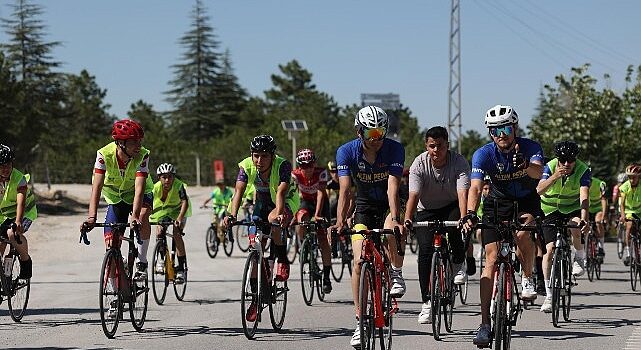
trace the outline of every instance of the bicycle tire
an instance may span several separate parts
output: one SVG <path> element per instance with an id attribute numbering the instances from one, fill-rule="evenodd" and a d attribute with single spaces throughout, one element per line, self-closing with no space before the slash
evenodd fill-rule
<path id="1" fill-rule="evenodd" d="M 558 322 L 561 302 L 560 297 L 560 291 L 562 287 L 563 282 L 561 276 L 561 261 L 560 252 L 559 248 L 556 248 L 553 255 L 553 258 L 551 274 L 552 298 L 552 321 L 554 327 L 559 327 Z"/>
<path id="2" fill-rule="evenodd" d="M 374 310 L 375 306 L 374 293 L 374 269 L 368 262 L 364 262 L 361 267 L 361 272 L 359 284 L 359 323 L 360 339 L 361 343 L 360 350 L 371 350 L 375 348 L 374 325 Z"/>
<path id="3" fill-rule="evenodd" d="M 597 263 L 595 267 L 595 275 L 597 280 L 601 280 L 601 271 L 602 265 L 601 261 L 597 261 Z"/>
<path id="4" fill-rule="evenodd" d="M 505 277 L 505 264 L 501 263 L 499 268 L 496 295 L 493 327 L 494 339 L 494 349 L 502 349 L 501 346 L 506 335 L 506 323 L 507 319 L 505 287 L 506 286 Z"/>
<path id="5" fill-rule="evenodd" d="M 231 256 L 233 252 L 234 244 L 229 238 L 227 232 L 225 232 L 223 242 L 223 246 L 225 254 L 227 257 L 231 257 Z"/>
<path id="6" fill-rule="evenodd" d="M 596 243 L 595 238 L 592 232 L 589 232 L 587 240 L 585 250 L 587 256 L 586 258 L 586 262 L 587 276 L 589 281 L 592 282 L 594 281 L 595 273 L 595 268 L 597 256 L 596 255 Z"/>
<path id="7" fill-rule="evenodd" d="M 431 312 L 432 310 L 431 316 L 433 336 L 436 341 L 440 340 L 441 312 L 441 293 L 440 282 L 441 284 L 440 275 L 440 254 L 437 252 L 433 252 L 430 279 L 430 292 Z"/>
<path id="8" fill-rule="evenodd" d="M 252 289 L 251 282 L 252 269 L 258 268 L 258 253 L 255 251 L 251 251 L 247 257 L 244 268 L 242 280 L 241 299 L 241 318 L 244 335 L 245 335 L 247 339 L 253 339 L 255 335 L 258 324 L 259 317 L 258 314 L 262 306 L 260 298 L 260 289 L 258 285 L 253 288 Z M 257 318 L 253 321 L 247 321 L 246 317 L 247 311 L 253 303 L 257 309 Z"/>
<path id="9" fill-rule="evenodd" d="M 272 287 L 272 296 L 271 301 L 269 305 L 270 319 L 273 329 L 279 331 L 281 330 L 284 322 L 286 313 L 287 305 L 287 296 L 288 290 L 287 281 L 278 281 L 274 280 Z"/>
<path id="10" fill-rule="evenodd" d="M 304 301 L 306 305 L 311 306 L 313 301 L 315 285 L 314 284 L 314 273 L 312 265 L 312 260 L 310 249 L 310 243 L 308 239 L 305 239 L 302 244 L 300 251 L 300 262 L 301 288 Z"/>
<path id="11" fill-rule="evenodd" d="M 453 282 L 453 267 L 451 263 L 448 259 L 443 260 L 445 263 L 443 271 L 444 271 L 444 279 L 443 302 L 442 309 L 446 332 L 451 333 L 453 330 L 452 324 L 453 318 L 453 310 L 455 305 L 456 297 L 456 293 L 455 295 L 457 289 Z"/>
<path id="12" fill-rule="evenodd" d="M 325 295 L 322 284 L 323 280 L 323 269 L 319 266 L 323 266 L 319 247 L 316 247 L 315 252 L 311 255 L 314 259 L 314 266 L 313 264 L 314 272 L 313 276 L 315 280 L 316 291 L 318 298 L 321 302 L 325 302 Z M 320 260 L 320 265 L 319 263 Z"/>
<path id="13" fill-rule="evenodd" d="M 183 283 L 176 283 L 176 281 L 174 278 L 173 285 L 174 293 L 178 301 L 183 301 L 186 293 L 186 291 L 188 280 L 188 267 L 186 261 L 185 262 L 183 274 L 184 273 Z M 172 261 L 176 261 L 173 259 L 172 257 Z"/>
<path id="14" fill-rule="evenodd" d="M 570 320 L 571 303 L 572 293 L 573 279 L 574 277 L 571 272 L 570 255 L 568 251 L 563 263 L 563 276 L 565 279 L 565 292 L 562 296 L 563 313 L 563 317 L 564 321 L 569 322 Z"/>
<path id="15" fill-rule="evenodd" d="M 166 254 L 166 244 L 162 241 L 158 241 L 154 249 L 154 254 L 152 258 L 152 290 L 154 297 L 154 299 L 158 305 L 163 305 L 164 302 L 169 281 L 166 272 L 166 262 L 165 258 Z M 162 264 L 162 271 L 156 268 Z"/>
<path id="16" fill-rule="evenodd" d="M 216 257 L 219 249 L 219 244 L 220 244 L 218 239 L 217 234 L 213 226 L 210 225 L 206 232 L 206 238 L 205 236 L 206 244 L 206 249 L 209 256 L 212 259 Z"/>
<path id="17" fill-rule="evenodd" d="M 636 254 L 635 250 L 636 246 L 634 243 L 634 237 L 632 243 L 629 247 L 630 253 L 630 261 L 629 266 L 630 276 L 631 286 L 633 291 L 636 291 L 637 283 L 637 275 L 638 277 L 637 271 Z"/>
<path id="18" fill-rule="evenodd" d="M 131 281 L 130 291 L 131 291 L 133 297 L 129 304 L 130 319 L 133 326 L 137 331 L 141 332 L 145 322 L 148 306 L 148 280 L 147 276 L 143 281 L 135 281 L 132 276 L 128 276 L 128 281 Z M 133 274 L 133 269 L 130 268 L 131 274 Z"/>
<path id="19" fill-rule="evenodd" d="M 244 253 L 248 251 L 250 246 L 249 241 L 248 229 L 247 226 L 243 225 L 236 225 L 238 226 L 234 226 L 234 233 L 236 242 L 239 249 Z"/>
<path id="20" fill-rule="evenodd" d="M 388 349 L 392 348 L 393 317 L 395 311 L 390 292 L 391 287 L 390 284 L 389 276 L 387 273 L 383 278 L 381 285 L 382 287 L 382 293 L 383 311 L 385 319 L 385 326 L 379 329 L 380 346 L 382 350 Z"/>
<path id="21" fill-rule="evenodd" d="M 119 284 L 117 276 L 123 273 L 121 266 L 117 260 L 122 258 L 114 251 L 108 250 L 104 256 L 100 274 L 99 300 L 101 324 L 103 332 L 108 339 L 113 339 L 117 330 L 122 312 L 122 303 L 119 289 L 117 286 Z M 116 317 L 113 318 L 109 317 L 109 309 L 112 303 L 116 303 Z M 114 277 L 116 286 L 109 286 L 109 273 L 113 270 L 116 277 Z"/>
<path id="22" fill-rule="evenodd" d="M 625 233 L 625 229 L 624 225 L 620 224 L 617 227 L 617 254 L 619 259 L 622 259 L 623 257 L 625 245 L 624 244 L 624 240 L 623 238 Z"/>
<path id="23" fill-rule="evenodd" d="M 345 244 L 340 238 L 336 237 L 337 242 L 333 242 L 334 246 L 332 250 L 335 251 L 335 257 L 333 253 L 332 258 L 331 273 L 334 280 L 339 284 L 343 277 L 345 266 L 344 259 Z"/>
<path id="24" fill-rule="evenodd" d="M 20 271 L 20 264 L 18 256 L 14 254 L 12 257 L 12 261 L 11 274 L 8 279 L 4 279 L 10 284 L 10 289 L 8 301 L 8 306 L 10 315 L 13 321 L 20 322 L 24 315 L 28 304 L 30 292 L 30 279 L 24 280 L 18 278 Z"/>
<path id="25" fill-rule="evenodd" d="M 469 284 L 468 282 L 469 276 L 466 274 L 464 277 L 464 284 L 458 286 L 459 292 L 459 297 L 461 304 L 466 305 Z"/>
<path id="26" fill-rule="evenodd" d="M 417 254 L 418 248 L 418 242 L 415 234 L 410 240 L 409 245 L 410 246 L 410 250 L 413 254 Z"/>

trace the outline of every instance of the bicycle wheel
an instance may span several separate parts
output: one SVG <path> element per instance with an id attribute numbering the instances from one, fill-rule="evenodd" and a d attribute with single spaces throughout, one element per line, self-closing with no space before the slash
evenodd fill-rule
<path id="1" fill-rule="evenodd" d="M 331 273 L 334 280 L 338 283 L 341 281 L 344 273 L 345 266 L 344 261 L 345 257 L 344 256 L 345 244 L 340 238 L 336 237 L 336 241 L 332 243 L 332 258 Z"/>
<path id="2" fill-rule="evenodd" d="M 561 272 L 562 268 L 561 265 L 561 261 L 560 250 L 556 248 L 553 255 L 553 260 L 551 274 L 551 281 L 550 281 L 552 289 L 552 321 L 554 327 L 559 327 L 558 322 L 560 309 L 561 297 L 561 290 L 563 287 L 563 282 Z"/>
<path id="3" fill-rule="evenodd" d="M 442 274 L 440 252 L 434 252 L 432 260 L 430 279 L 430 286 L 431 316 L 431 321 L 434 340 L 440 340 L 441 312 L 441 303 L 442 297 L 441 292 Z"/>
<path id="4" fill-rule="evenodd" d="M 589 282 L 593 282 L 595 273 L 595 268 L 597 259 L 596 252 L 596 241 L 594 235 L 589 232 L 586 244 L 585 251 L 587 256 L 586 259 L 586 266 L 588 278 Z"/>
<path id="5" fill-rule="evenodd" d="M 418 248 L 418 244 L 416 235 L 415 235 L 410 239 L 409 246 L 410 246 L 410 250 L 413 254 L 417 254 Z"/>
<path id="6" fill-rule="evenodd" d="M 176 298 L 180 301 L 183 301 L 186 291 L 186 289 L 188 281 L 188 268 L 186 263 L 185 261 L 184 272 L 184 278 L 182 283 L 176 283 L 176 282 L 175 278 L 173 282 L 173 287 Z"/>
<path id="7" fill-rule="evenodd" d="M 258 268 L 258 253 L 255 251 L 251 251 L 246 260 L 243 275 L 241 294 L 241 318 L 244 334 L 249 339 L 253 339 L 255 334 L 259 319 L 258 315 L 251 321 L 247 321 L 247 311 L 252 308 L 256 308 L 256 313 L 257 315 L 261 307 L 261 303 L 259 291 L 257 284 L 257 280 L 251 278 L 253 271 Z"/>
<path id="8" fill-rule="evenodd" d="M 226 256 L 229 257 L 231 256 L 233 252 L 234 244 L 230 239 L 228 236 L 227 232 L 225 232 L 223 242 L 222 241 L 224 250 Z"/>
<path id="9" fill-rule="evenodd" d="M 385 320 L 385 326 L 379 329 L 380 346 L 382 350 L 392 348 L 393 316 L 395 312 L 394 305 L 390 292 L 391 287 L 388 273 L 382 279 L 381 288 L 382 286 L 382 301 L 383 313 Z"/>
<path id="10" fill-rule="evenodd" d="M 323 274 L 321 266 L 323 266 L 320 250 L 317 246 L 314 253 L 312 253 L 313 263 L 312 268 L 313 266 L 314 275 L 313 273 L 316 288 L 316 292 L 319 300 L 324 303 L 325 297 L 325 293 L 324 293 L 322 284 L 323 280 Z"/>
<path id="11" fill-rule="evenodd" d="M 572 279 L 574 278 L 571 272 L 570 256 L 568 251 L 566 254 L 568 254 L 562 262 L 562 276 L 565 281 L 565 287 L 562 291 L 563 319 L 567 322 L 571 321 L 570 320 L 571 302 L 573 281 Z"/>
<path id="12" fill-rule="evenodd" d="M 468 276 L 467 273 L 464 277 L 464 284 L 458 286 L 459 299 L 460 299 L 461 304 L 465 305 L 467 300 L 468 290 Z"/>
<path id="13" fill-rule="evenodd" d="M 456 298 L 455 291 L 456 291 L 455 287 L 453 283 L 453 278 L 452 265 L 448 259 L 444 261 L 445 265 L 443 267 L 444 274 L 443 285 L 443 289 L 442 294 L 444 295 L 442 309 L 445 326 L 445 328 L 448 333 L 452 332 L 453 311 Z"/>
<path id="14" fill-rule="evenodd" d="M 146 319 L 146 315 L 148 307 L 148 280 L 147 276 L 143 281 L 135 281 L 130 276 L 128 279 L 131 283 L 132 300 L 129 304 L 130 317 L 133 327 L 138 331 L 142 331 L 142 328 Z"/>
<path id="15" fill-rule="evenodd" d="M 359 284 L 359 319 L 360 341 L 361 343 L 360 350 L 370 350 L 375 348 L 374 325 L 374 310 L 375 306 L 374 291 L 375 286 L 374 281 L 374 269 L 368 262 L 364 262 L 361 267 L 361 272 Z"/>
<path id="16" fill-rule="evenodd" d="M 595 268 L 595 273 L 597 280 L 600 280 L 601 278 L 601 270 L 602 264 L 600 260 L 598 261 L 597 262 Z"/>
<path id="17" fill-rule="evenodd" d="M 623 259 L 624 247 L 624 241 L 625 229 L 624 225 L 620 224 L 617 227 L 617 254 L 619 259 Z"/>
<path id="18" fill-rule="evenodd" d="M 12 260 L 11 275 L 7 278 L 7 282 L 10 283 L 10 291 L 8 301 L 8 306 L 11 318 L 16 322 L 20 322 L 25 313 L 29 299 L 30 287 L 30 279 L 24 280 L 18 278 L 20 271 L 20 265 L 18 255 L 13 255 Z"/>
<path id="19" fill-rule="evenodd" d="M 162 241 L 158 241 L 154 249 L 154 254 L 152 260 L 152 289 L 155 301 L 158 305 L 162 305 L 164 302 L 169 281 L 166 272 L 166 262 L 165 258 L 166 254 L 166 244 Z"/>
<path id="20" fill-rule="evenodd" d="M 306 305 L 311 306 L 312 304 L 314 293 L 314 271 L 312 265 L 312 257 L 310 243 L 308 239 L 305 239 L 301 247 L 300 254 L 300 263 L 301 285 L 302 293 L 304 301 Z"/>
<path id="21" fill-rule="evenodd" d="M 629 266 L 631 282 L 631 286 L 633 291 L 636 291 L 637 281 L 637 276 L 638 276 L 637 272 L 636 251 L 635 253 L 636 245 L 634 242 L 634 238 L 629 247 L 630 253 L 630 262 Z"/>
<path id="22" fill-rule="evenodd" d="M 506 297 L 505 290 L 506 282 L 505 277 L 505 264 L 501 263 L 499 268 L 496 294 L 494 295 L 495 299 L 495 309 L 493 317 L 494 348 L 495 349 L 502 349 L 501 346 L 507 335 L 506 325 L 507 321 Z"/>
<path id="23" fill-rule="evenodd" d="M 120 257 L 115 251 L 109 250 L 105 255 L 102 265 L 100 275 L 99 298 L 101 324 L 104 333 L 107 338 L 113 338 L 118 327 L 120 316 L 122 312 L 122 304 L 121 300 L 118 280 L 120 275 L 124 273 L 118 263 Z M 113 304 L 115 311 L 110 312 L 110 308 Z M 110 273 L 114 276 L 109 278 Z"/>
<path id="24" fill-rule="evenodd" d="M 287 303 L 287 296 L 288 290 L 287 281 L 278 281 L 274 280 L 272 287 L 272 301 L 269 305 L 270 318 L 273 329 L 278 331 L 282 329 L 285 318 Z"/>
<path id="25" fill-rule="evenodd" d="M 249 249 L 249 239 L 248 230 L 247 226 L 241 225 L 236 225 L 238 226 L 234 226 L 234 233 L 236 242 L 239 249 L 243 252 L 247 252 Z"/>
<path id="26" fill-rule="evenodd" d="M 210 225 L 206 232 L 206 249 L 208 254 L 210 258 L 215 258 L 218 252 L 219 246 L 219 240 L 217 236 L 216 231 L 214 227 Z"/>

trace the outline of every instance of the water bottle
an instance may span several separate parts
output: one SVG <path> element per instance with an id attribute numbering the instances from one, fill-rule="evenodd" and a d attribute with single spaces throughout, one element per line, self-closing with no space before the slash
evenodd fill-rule
<path id="1" fill-rule="evenodd" d="M 11 276 L 12 270 L 13 261 L 12 256 L 7 255 L 4 259 L 4 273 L 7 277 Z"/>

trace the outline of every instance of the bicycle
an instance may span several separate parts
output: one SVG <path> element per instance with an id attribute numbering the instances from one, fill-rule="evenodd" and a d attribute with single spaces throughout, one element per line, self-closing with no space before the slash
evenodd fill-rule
<path id="1" fill-rule="evenodd" d="M 219 236 L 219 230 L 223 230 L 219 226 L 220 222 L 222 222 L 222 217 L 216 214 L 214 209 L 214 220 L 210 224 L 206 232 L 205 241 L 206 239 L 206 249 L 208 254 L 212 259 L 216 257 L 218 253 L 220 244 L 222 243 L 226 256 L 230 257 L 232 255 L 234 244 L 233 234 L 231 232 L 227 233 L 227 232 Z M 223 208 L 225 211 L 228 206 L 220 204 L 213 204 L 213 208 Z M 203 206 L 200 208 L 210 208 L 210 206 Z M 220 241 L 222 236 L 222 242 Z"/>
<path id="2" fill-rule="evenodd" d="M 616 225 L 617 237 L 617 254 L 619 258 L 619 259 L 623 259 L 625 247 L 625 239 L 626 231 L 624 222 L 619 221 Z"/>
<path id="3" fill-rule="evenodd" d="M 8 305 L 9 313 L 13 321 L 20 322 L 25 314 L 29 299 L 30 289 L 30 279 L 19 279 L 20 269 L 19 255 L 14 245 L 10 241 L 6 233 L 9 227 L 2 227 L 0 230 L 6 234 L 0 236 L 0 243 L 4 243 L 9 244 L 10 248 L 8 253 L 2 257 L 3 266 L 3 270 L 0 274 L 0 304 L 6 297 Z M 22 244 L 20 237 L 16 235 L 16 243 Z M 10 225 L 12 230 L 16 229 L 15 222 Z"/>
<path id="4" fill-rule="evenodd" d="M 597 228 L 596 226 L 596 222 L 592 222 L 590 231 L 588 233 L 585 239 L 585 245 L 584 250 L 586 253 L 586 267 L 588 279 L 592 283 L 596 274 L 597 280 L 601 280 L 601 266 L 604 260 L 598 254 L 598 240 L 595 233 Z"/>
<path id="5" fill-rule="evenodd" d="M 314 295 L 315 288 L 320 301 L 324 301 L 325 295 L 323 289 L 322 280 L 323 276 L 322 271 L 322 260 L 319 267 L 319 261 L 321 257 L 317 236 L 317 231 L 326 229 L 328 225 L 325 221 L 309 221 L 307 222 L 299 222 L 295 223 L 290 226 L 301 226 L 304 230 L 304 236 L 300 251 L 300 263 L 301 285 L 303 298 L 306 305 L 311 306 Z"/>
<path id="6" fill-rule="evenodd" d="M 244 335 L 249 339 L 253 339 L 258 325 L 261 320 L 262 310 L 269 308 L 271 324 L 274 330 L 281 331 L 284 322 L 286 313 L 288 288 L 287 281 L 278 281 L 272 277 L 274 257 L 272 252 L 268 258 L 264 258 L 263 242 L 272 240 L 271 227 L 276 226 L 280 227 L 279 223 L 265 223 L 258 217 L 253 217 L 248 221 L 240 221 L 232 222 L 228 228 L 229 233 L 233 227 L 239 225 L 247 226 L 249 234 L 249 254 L 246 260 L 242 279 L 241 300 L 241 317 Z M 256 307 L 256 316 L 254 320 L 247 320 L 247 312 L 251 307 Z M 283 228 L 281 232 L 281 240 L 287 233 L 287 229 Z M 255 274 L 256 278 L 251 278 Z"/>
<path id="7" fill-rule="evenodd" d="M 176 248 L 172 233 L 168 233 L 168 227 L 173 226 L 173 221 L 169 220 L 162 220 L 164 221 L 150 223 L 150 225 L 157 225 L 161 227 L 160 235 L 156 239 L 156 243 L 152 260 L 152 288 L 155 301 L 159 305 L 163 305 L 165 298 L 167 289 L 170 282 L 172 283 L 175 295 L 178 301 L 182 301 L 186 292 L 188 269 L 186 265 L 184 267 L 184 279 L 178 282 L 175 277 Z M 168 246 L 167 236 L 172 237 L 172 246 L 171 251 Z"/>
<path id="8" fill-rule="evenodd" d="M 112 243 L 105 253 L 100 273 L 99 300 L 101 323 L 104 334 L 110 339 L 114 337 L 123 313 L 125 303 L 129 304 L 130 319 L 134 328 L 140 333 L 145 322 L 148 304 L 148 280 L 146 276 L 143 281 L 134 280 L 134 262 L 138 255 L 138 251 L 134 244 L 134 240 L 140 237 L 140 226 L 127 223 L 95 223 L 92 227 L 111 227 L 113 234 Z M 85 224 L 81 230 L 80 241 L 89 246 L 90 242 L 86 236 L 90 229 Z M 125 261 L 120 250 L 120 244 L 123 240 L 128 242 L 128 252 Z M 130 226 L 128 237 L 124 237 L 124 230 Z M 115 314 L 111 314 L 110 307 L 115 307 Z"/>
<path id="9" fill-rule="evenodd" d="M 572 287 L 577 285 L 576 279 L 572 274 L 572 258 L 571 245 L 568 240 L 570 234 L 568 229 L 580 229 L 583 225 L 568 224 L 566 219 L 558 219 L 551 223 L 541 223 L 539 227 L 550 227 L 557 230 L 556 241 L 553 255 L 550 279 L 550 284 L 552 291 L 552 319 L 554 328 L 558 326 L 560 311 L 562 309 L 563 318 L 567 323 L 570 319 Z"/>
<path id="10" fill-rule="evenodd" d="M 391 349 L 392 343 L 393 315 L 398 311 L 397 300 L 390 295 L 391 284 L 389 271 L 391 264 L 383 249 L 383 234 L 394 234 L 397 246 L 397 253 L 402 256 L 405 254 L 400 245 L 401 233 L 396 229 L 367 229 L 358 231 L 352 230 L 352 234 L 359 234 L 363 235 L 361 256 L 359 262 L 361 269 L 359 284 L 359 319 L 361 350 L 368 350 L 376 348 L 376 337 L 374 333 L 377 329 L 381 349 Z"/>
<path id="11" fill-rule="evenodd" d="M 457 285 L 455 286 L 453 282 L 454 276 L 453 265 L 448 244 L 447 232 L 442 231 L 448 227 L 459 227 L 459 221 L 453 221 L 433 220 L 435 221 L 406 222 L 406 227 L 411 228 L 422 227 L 434 229 L 433 238 L 434 251 L 432 256 L 430 277 L 429 282 L 431 309 L 431 321 L 434 340 L 441 340 L 440 332 L 441 328 L 441 320 L 444 319 L 445 327 L 447 332 L 452 332 L 453 311 L 456 299 L 456 294 L 460 294 L 461 302 L 464 303 L 463 291 L 465 294 L 465 300 L 467 296 L 467 286 Z"/>
<path id="12" fill-rule="evenodd" d="M 237 245 L 241 252 L 246 253 L 249 249 L 250 246 L 249 243 L 247 226 L 242 226 L 240 225 L 235 227 L 234 234 Z M 242 206 L 243 214 L 243 220 L 249 221 L 252 215 L 253 209 L 253 205 L 251 202 L 247 202 Z"/>
<path id="13" fill-rule="evenodd" d="M 331 272 L 333 279 L 337 282 L 341 281 L 346 267 L 351 277 L 352 273 L 352 269 L 353 253 L 351 247 L 351 240 L 349 230 L 342 230 L 342 232 L 332 232 L 332 242 L 330 246 L 332 259 L 332 265 Z"/>
<path id="14" fill-rule="evenodd" d="M 639 228 L 641 224 L 641 218 L 635 214 L 631 214 L 633 215 L 632 219 L 626 219 L 626 221 L 632 221 L 633 223 L 632 228 L 630 232 L 630 239 L 628 247 L 629 251 L 630 261 L 629 265 L 630 269 L 631 286 L 633 291 L 636 291 L 636 288 L 638 280 L 641 279 L 641 240 L 639 236 Z"/>

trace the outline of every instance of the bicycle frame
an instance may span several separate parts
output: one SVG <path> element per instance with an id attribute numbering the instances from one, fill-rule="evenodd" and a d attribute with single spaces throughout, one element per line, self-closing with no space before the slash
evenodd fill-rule
<path id="1" fill-rule="evenodd" d="M 174 281 L 175 276 L 174 265 L 171 252 L 174 250 L 172 249 L 170 250 L 167 244 L 167 237 L 173 238 L 173 234 L 168 233 L 169 226 L 173 226 L 173 222 L 169 221 L 163 221 L 159 222 L 151 222 L 150 225 L 156 225 L 161 227 L 161 231 L 159 236 L 157 236 L 157 240 L 165 247 L 165 270 L 169 281 Z"/>

